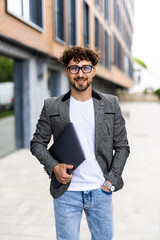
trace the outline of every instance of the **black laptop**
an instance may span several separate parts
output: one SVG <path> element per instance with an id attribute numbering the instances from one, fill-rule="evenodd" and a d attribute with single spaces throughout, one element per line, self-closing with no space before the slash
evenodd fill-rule
<path id="1" fill-rule="evenodd" d="M 50 154 L 60 163 L 64 163 L 66 164 L 73 165 L 74 166 L 73 170 L 74 170 L 86 159 L 81 145 L 73 123 L 70 123 L 64 130 L 54 143 L 49 149 Z M 52 183 L 55 189 L 57 189 L 61 184 L 56 178 L 53 174 L 52 181 Z M 71 173 L 70 171 L 69 169 L 69 173 Z"/>

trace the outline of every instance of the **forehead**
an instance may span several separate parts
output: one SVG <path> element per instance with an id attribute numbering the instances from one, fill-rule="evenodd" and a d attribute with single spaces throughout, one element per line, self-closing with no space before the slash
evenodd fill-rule
<path id="1" fill-rule="evenodd" d="M 82 67 L 80 66 L 87 65 L 92 65 L 91 61 L 84 60 L 77 62 L 72 59 L 71 59 L 68 65 L 69 66 L 76 65 Z"/>

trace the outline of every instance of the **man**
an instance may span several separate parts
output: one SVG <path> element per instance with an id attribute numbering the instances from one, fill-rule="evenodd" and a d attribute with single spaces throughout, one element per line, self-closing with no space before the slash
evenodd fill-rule
<path id="1" fill-rule="evenodd" d="M 70 92 L 57 98 L 52 98 L 45 100 L 35 134 L 31 142 L 31 152 L 36 156 L 51 178 L 55 176 L 62 185 L 58 189 L 54 189 L 51 180 L 50 190 L 54 199 L 54 203 L 56 230 L 58 240 L 79 240 L 80 223 L 83 209 L 85 212 L 91 235 L 93 240 L 111 240 L 113 236 L 112 207 L 112 192 L 123 188 L 123 182 L 121 175 L 127 158 L 129 154 L 129 148 L 126 133 L 125 122 L 122 116 L 117 97 L 106 94 L 98 93 L 92 90 L 92 81 L 96 71 L 96 66 L 100 57 L 99 53 L 90 49 L 74 46 L 63 52 L 60 60 L 65 67 L 65 74 L 69 80 L 70 84 Z M 52 157 L 47 149 L 52 133 L 55 141 L 70 122 L 73 122 L 81 144 L 85 153 L 86 159 L 78 168 L 74 170 L 72 175 L 67 174 L 67 169 L 73 169 L 73 165 L 60 164 L 57 160 Z"/>

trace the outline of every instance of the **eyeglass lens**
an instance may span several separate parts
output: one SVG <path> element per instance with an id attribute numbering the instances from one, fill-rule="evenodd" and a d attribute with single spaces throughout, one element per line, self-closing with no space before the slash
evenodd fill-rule
<path id="1" fill-rule="evenodd" d="M 81 67 L 77 66 L 73 66 L 69 67 L 70 72 L 73 73 L 78 73 L 80 69 L 81 69 L 83 73 L 87 73 L 91 72 L 92 68 L 92 66 L 86 65 Z"/>

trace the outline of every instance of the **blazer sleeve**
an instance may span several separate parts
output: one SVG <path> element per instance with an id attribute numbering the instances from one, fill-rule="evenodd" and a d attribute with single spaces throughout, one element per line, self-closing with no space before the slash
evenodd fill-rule
<path id="1" fill-rule="evenodd" d="M 125 164 L 130 152 L 130 148 L 128 142 L 126 129 L 125 125 L 125 121 L 123 117 L 117 97 L 115 97 L 115 116 L 113 132 L 113 145 L 114 153 L 112 162 L 111 167 L 109 172 L 107 172 L 105 177 L 114 185 L 115 185 L 116 191 L 122 188 L 124 183 L 122 177 L 121 177 Z"/>
<path id="2" fill-rule="evenodd" d="M 49 116 L 47 115 L 46 104 L 46 99 L 44 102 L 44 105 L 41 112 L 40 117 L 36 126 L 36 130 L 31 141 L 30 146 L 31 153 L 37 158 L 44 167 L 45 170 L 50 177 L 51 178 L 53 172 L 53 168 L 58 164 L 58 161 L 54 159 L 53 158 L 47 149 L 48 144 L 51 138 L 52 132 Z"/>

